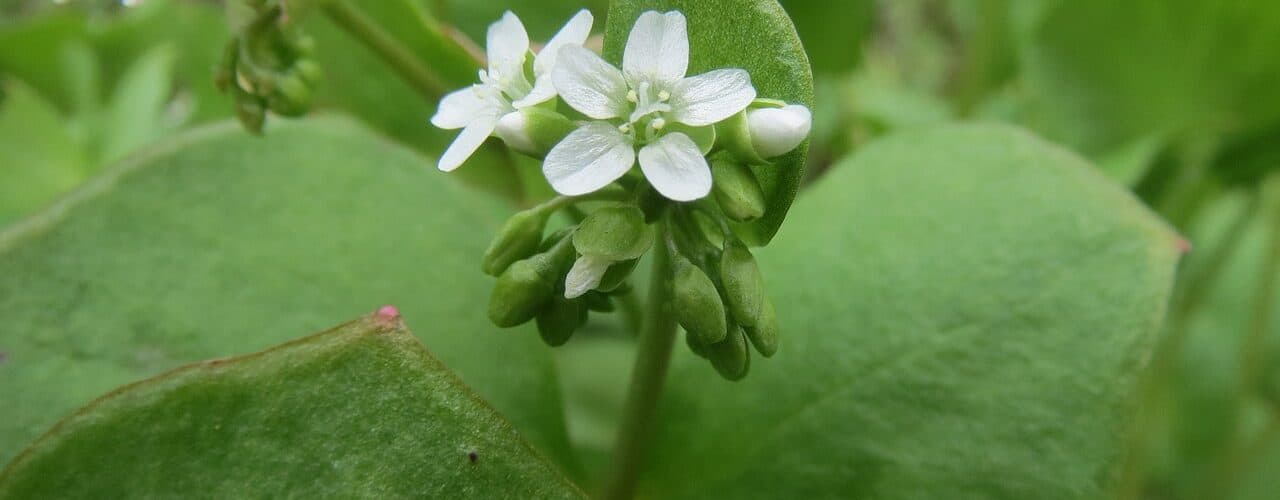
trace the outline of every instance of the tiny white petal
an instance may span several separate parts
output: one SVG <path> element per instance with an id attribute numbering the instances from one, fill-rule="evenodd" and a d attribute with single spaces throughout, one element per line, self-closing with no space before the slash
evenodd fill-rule
<path id="1" fill-rule="evenodd" d="M 623 72 L 634 80 L 640 77 L 647 77 L 659 82 L 673 82 L 685 77 L 688 68 L 689 54 L 689 42 L 685 17 L 678 11 L 663 13 L 649 11 L 642 14 L 637 20 L 630 33 L 624 50 L 623 63 Z"/>
<path id="2" fill-rule="evenodd" d="M 522 109 L 538 105 L 557 97 L 557 92 L 553 83 L 551 75 L 546 75 L 537 78 L 533 88 L 526 96 L 513 102 L 512 105 L 515 109 Z"/>
<path id="3" fill-rule="evenodd" d="M 439 128 L 449 130 L 463 128 L 473 121 L 477 116 L 491 114 L 486 109 L 489 104 L 479 97 L 476 90 L 477 86 L 472 86 L 448 94 L 440 101 L 436 113 L 431 119 L 431 123 Z"/>
<path id="4" fill-rule="evenodd" d="M 752 139 L 752 144 L 758 154 L 764 158 L 771 158 L 785 154 L 795 149 L 811 133 L 812 117 L 810 110 L 802 105 L 789 105 L 782 108 L 770 108 L 750 110 L 747 114 L 747 120 Z"/>
<path id="5" fill-rule="evenodd" d="M 553 188 L 560 194 L 572 196 L 590 193 L 606 186 L 624 175 L 636 161 L 634 147 L 628 138 L 608 123 L 591 122 L 569 134 L 547 154 L 543 167 L 544 174 Z"/>
<path id="6" fill-rule="evenodd" d="M 567 45 L 561 49 L 558 61 L 553 71 L 553 80 L 555 88 L 563 100 L 578 111 L 589 117 L 602 120 L 624 116 L 628 109 L 626 98 L 628 88 L 621 72 L 593 52 L 580 46 Z"/>
<path id="7" fill-rule="evenodd" d="M 517 16 L 508 10 L 500 20 L 490 25 L 487 32 L 486 50 L 490 71 L 505 72 L 522 70 L 529 48 L 529 39 L 525 28 Z"/>
<path id="8" fill-rule="evenodd" d="M 496 118 L 490 117 L 480 117 L 468 124 L 441 157 L 437 167 L 442 171 L 449 172 L 455 170 L 467 160 L 493 132 L 496 126 Z"/>
<path id="9" fill-rule="evenodd" d="M 665 135 L 641 149 L 639 153 L 639 161 L 641 169 L 652 186 L 662 195 L 674 201 L 692 201 L 707 196 L 712 186 L 712 175 L 706 160 L 697 144 L 685 134 L 676 132 Z"/>
<path id="10" fill-rule="evenodd" d="M 670 89 L 671 95 L 672 118 L 679 122 L 693 126 L 704 126 L 720 122 L 745 109 L 755 99 L 757 94 L 746 71 L 739 69 L 722 69 L 680 80 Z"/>
<path id="11" fill-rule="evenodd" d="M 594 19 L 590 11 L 584 9 L 578 12 L 556 35 L 552 37 L 537 55 L 535 59 L 534 68 L 535 75 L 539 77 L 550 74 L 557 61 L 560 49 L 569 45 L 582 46 L 590 35 Z"/>
<path id="12" fill-rule="evenodd" d="M 599 286 L 602 279 L 612 262 L 604 258 L 588 255 L 582 255 L 575 262 L 565 278 L 565 298 L 574 299 Z"/>
<path id="13" fill-rule="evenodd" d="M 498 120 L 494 134 L 501 139 L 515 151 L 528 152 L 537 150 L 535 143 L 528 132 L 528 119 L 522 112 L 516 111 L 504 115 Z"/>

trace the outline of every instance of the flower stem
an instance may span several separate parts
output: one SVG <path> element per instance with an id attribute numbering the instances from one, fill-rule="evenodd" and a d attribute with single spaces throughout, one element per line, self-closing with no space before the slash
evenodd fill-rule
<path id="1" fill-rule="evenodd" d="M 364 13 L 342 0 L 321 3 L 323 12 L 339 27 L 360 41 L 379 56 L 396 72 L 426 98 L 433 101 L 440 99 L 448 89 L 443 79 L 415 56 L 412 52 L 380 27 Z"/>
<path id="2" fill-rule="evenodd" d="M 639 469 L 644 459 L 645 447 L 650 438 L 654 413 L 662 390 L 670 360 L 676 333 L 676 323 L 671 312 L 671 287 L 670 279 L 671 257 L 665 245 L 654 245 L 649 294 L 642 331 L 638 339 L 638 347 L 630 385 L 615 445 L 612 468 L 602 498 L 609 500 L 626 500 L 634 496 Z M 666 232 L 666 224 L 661 223 L 657 225 L 659 239 Z"/>

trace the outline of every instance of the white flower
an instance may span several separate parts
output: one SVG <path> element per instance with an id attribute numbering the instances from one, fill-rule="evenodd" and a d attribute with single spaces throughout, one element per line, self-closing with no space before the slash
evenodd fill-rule
<path id="1" fill-rule="evenodd" d="M 553 81 L 563 101 L 593 120 L 574 131 L 548 153 L 543 171 L 554 190 L 565 195 L 579 195 L 596 191 L 623 176 L 638 159 L 642 172 L 658 192 L 675 201 L 691 201 L 708 195 L 712 182 L 709 166 L 699 146 L 685 133 L 670 130 L 675 123 L 693 127 L 710 126 L 744 110 L 757 96 L 747 72 L 741 69 L 720 69 L 686 79 L 689 56 L 689 43 L 685 17 L 677 11 L 662 13 L 651 11 L 641 14 L 627 39 L 621 71 L 580 45 L 560 48 L 559 63 L 553 71 Z"/>
<path id="2" fill-rule="evenodd" d="M 747 112 L 747 119 L 753 147 L 762 158 L 773 158 L 787 153 L 795 149 L 810 133 L 812 122 L 812 114 L 806 106 L 793 104 L 780 108 L 770 108 L 754 109 Z"/>
<path id="3" fill-rule="evenodd" d="M 530 50 L 529 38 L 523 25 L 513 13 L 507 11 L 500 20 L 489 26 L 486 43 L 488 69 L 479 71 L 480 83 L 449 94 L 441 100 L 436 114 L 431 119 L 432 124 L 443 129 L 464 129 L 440 158 L 438 166 L 440 170 L 448 172 L 460 167 L 495 130 L 500 119 L 509 113 L 546 102 L 556 97 L 557 93 L 550 77 L 561 49 L 570 46 L 581 47 L 589 35 L 594 19 L 589 11 L 583 9 L 559 31 L 535 57 L 533 67 L 533 83 L 525 70 L 526 59 Z"/>

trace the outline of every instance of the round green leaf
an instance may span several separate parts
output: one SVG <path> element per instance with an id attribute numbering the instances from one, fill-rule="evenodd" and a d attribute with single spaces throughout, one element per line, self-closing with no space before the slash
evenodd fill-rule
<path id="1" fill-rule="evenodd" d="M 525 442 L 506 421 L 468 389 L 405 328 L 394 311 L 383 311 L 337 328 L 255 354 L 191 365 L 110 393 L 64 420 L 0 473 L 0 498 L 149 498 L 172 497 L 241 498 L 259 497 L 586 498 Z"/>
<path id="2" fill-rule="evenodd" d="M 784 348 L 766 362 L 755 363 L 748 378 L 730 387 L 691 353 L 679 354 L 659 416 L 661 422 L 642 482 L 645 498 L 1087 499 L 1101 497 L 1110 487 L 1125 447 L 1123 436 L 1137 376 L 1147 357 L 1170 289 L 1178 253 L 1177 236 L 1130 195 L 1075 155 L 1015 129 L 998 126 L 953 126 L 893 137 L 874 143 L 823 179 L 797 206 L 784 236 L 757 256 L 769 282 Z"/>
<path id="3" fill-rule="evenodd" d="M 113 387 L 193 361 L 264 348 L 300 331 L 314 331 L 382 304 L 397 304 L 409 320 L 431 322 L 422 339 L 479 394 L 505 414 L 538 448 L 572 469 L 551 359 L 531 326 L 507 333 L 490 326 L 484 312 L 492 281 L 477 270 L 480 258 L 507 210 L 450 182 L 419 156 L 374 135 L 347 120 L 316 118 L 305 122 L 279 123 L 266 140 L 249 135 L 230 122 L 205 128 L 113 168 L 59 204 L 0 233 L 0 353 L 0 392 L 7 402 L 0 410 L 0 461 L 4 461 L 66 413 Z"/>
<path id="4" fill-rule="evenodd" d="M 776 0 L 617 0 L 611 3 L 605 38 L 605 57 L 619 66 L 627 38 L 636 19 L 645 11 L 654 10 L 662 11 L 679 10 L 687 17 L 690 42 L 689 76 L 723 68 L 742 68 L 748 71 L 759 96 L 813 107 L 813 82 L 808 60 L 791 20 Z M 784 220 L 804 176 L 808 141 L 790 153 L 772 160 L 772 164 L 752 166 L 766 197 L 768 206 L 763 218 L 737 225 L 738 234 L 752 245 L 764 245 L 770 241 Z"/>

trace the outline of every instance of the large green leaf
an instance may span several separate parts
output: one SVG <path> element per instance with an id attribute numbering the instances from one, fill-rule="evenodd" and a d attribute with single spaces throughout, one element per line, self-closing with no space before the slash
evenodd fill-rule
<path id="1" fill-rule="evenodd" d="M 1123 434 L 1135 384 L 1162 317 L 1178 254 L 1178 237 L 1131 196 L 1074 155 L 1023 132 L 1002 126 L 966 125 L 896 135 L 872 144 L 809 190 L 775 244 L 758 254 L 782 327 L 780 351 L 737 385 L 723 381 L 702 361 L 684 352 L 675 365 L 641 491 L 654 498 L 1093 499 L 1109 488 L 1124 448 Z"/>
<path id="2" fill-rule="evenodd" d="M 607 22 L 604 56 L 619 66 L 626 40 L 636 19 L 647 10 L 679 10 L 687 17 L 690 42 L 689 76 L 721 68 L 742 68 L 748 70 L 759 97 L 785 100 L 813 107 L 813 80 L 807 57 L 789 17 L 776 0 L 617 0 L 612 2 Z M 739 234 L 753 244 L 762 245 L 770 241 L 784 220 L 804 176 L 808 141 L 803 146 L 765 166 L 752 167 L 766 194 L 768 205 L 765 215 L 759 220 L 740 227 Z"/>
<path id="3" fill-rule="evenodd" d="M 420 334 L 433 351 L 545 453 L 568 463 L 559 391 L 549 353 L 530 328 L 499 332 L 484 317 L 490 283 L 479 271 L 479 258 L 505 210 L 451 183 L 418 155 L 383 140 L 346 120 L 315 118 L 270 129 L 267 140 L 249 135 L 230 122 L 202 129 L 114 168 L 60 204 L 0 234 L 0 347 L 7 359 L 0 366 L 0 391 L 7 403 L 0 410 L 0 460 L 4 460 L 70 410 L 113 387 L 192 361 L 263 348 L 286 339 L 292 332 L 318 330 L 386 302 L 399 305 L 409 320 L 432 325 Z"/>
<path id="4" fill-rule="evenodd" d="M 1021 57 L 1030 91 L 1036 95 L 1048 131 L 1068 142 L 1095 154 L 1153 133 L 1215 135 L 1238 132 L 1280 121 L 1280 93 L 1273 91 L 1274 82 L 1280 79 L 1280 57 L 1276 57 L 1276 47 L 1280 47 L 1280 4 L 1271 0 L 1204 1 L 1200 0 L 1045 0 L 1019 3 L 1018 20 L 1024 43 Z"/>
<path id="5" fill-rule="evenodd" d="M 406 330 L 393 311 L 382 311 L 363 319 L 256 354 L 199 363 L 117 390 L 66 418 L 0 474 L 0 498 L 240 498 L 263 497 L 349 498 L 394 497 L 447 498 L 585 498 L 580 492 L 526 444 L 504 419 L 472 392 Z"/>

